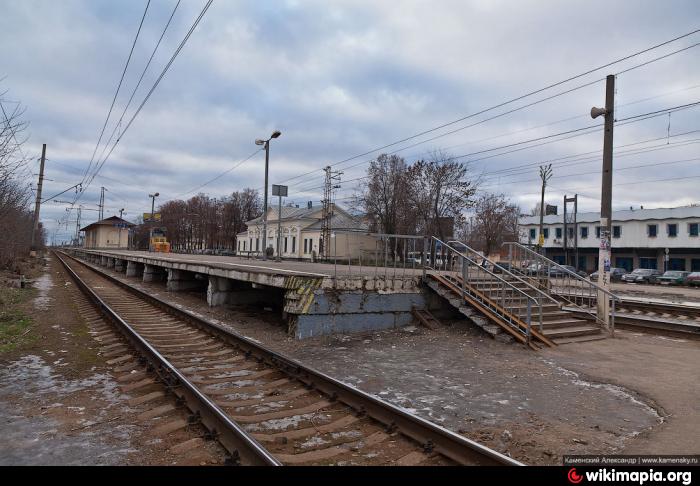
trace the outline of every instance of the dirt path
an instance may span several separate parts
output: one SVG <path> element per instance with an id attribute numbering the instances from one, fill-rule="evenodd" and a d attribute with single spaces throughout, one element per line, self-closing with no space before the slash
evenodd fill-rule
<path id="1" fill-rule="evenodd" d="M 617 332 L 616 338 L 600 342 L 582 343 L 573 350 L 564 347 L 542 353 L 569 369 L 581 373 L 598 381 L 604 381 L 621 385 L 653 400 L 665 415 L 663 424 L 652 431 L 643 433 L 629 441 L 624 448 L 625 453 L 654 454 L 662 453 L 673 454 L 700 453 L 700 444 L 697 439 L 700 435 L 700 390 L 698 374 L 700 367 L 700 341 L 689 340 L 628 331 Z"/>
<path id="2" fill-rule="evenodd" d="M 151 422 L 137 418 L 143 407 L 131 406 L 128 401 L 142 391 L 125 392 L 124 384 L 117 382 L 113 366 L 108 366 L 104 350 L 89 332 L 91 327 L 81 316 L 77 303 L 80 295 L 57 261 L 49 260 L 46 267 L 35 275 L 34 289 L 28 289 L 12 305 L 13 316 L 23 315 L 29 323 L 22 339 L 0 353 L 0 422 L 4 434 L 0 442 L 0 465 L 42 465 L 183 464 L 221 463 L 224 451 L 215 443 L 189 458 L 171 452 L 172 441 L 168 438 L 153 434 Z M 195 437 L 199 432 L 193 429 L 184 438 Z"/>

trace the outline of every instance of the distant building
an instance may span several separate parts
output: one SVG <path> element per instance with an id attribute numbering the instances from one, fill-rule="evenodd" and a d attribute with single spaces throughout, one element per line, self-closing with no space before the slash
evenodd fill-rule
<path id="1" fill-rule="evenodd" d="M 612 266 L 632 270 L 636 268 L 700 271 L 700 206 L 685 206 L 687 207 L 614 211 L 612 217 L 611 245 L 612 249 Z M 576 266 L 579 270 L 592 271 L 597 269 L 600 240 L 600 214 L 595 212 L 576 214 L 576 226 L 568 225 L 568 263 Z M 549 215 L 544 217 L 543 231 L 546 256 L 560 263 L 565 263 L 563 215 Z M 519 224 L 521 243 L 535 245 L 538 239 L 539 216 L 520 217 Z"/>
<path id="2" fill-rule="evenodd" d="M 286 206 L 282 206 L 281 235 L 281 257 L 292 259 L 316 259 L 320 257 L 323 207 L 310 204 L 302 208 Z M 332 236 L 330 244 L 330 252 L 340 259 L 357 258 L 364 252 L 374 252 L 377 240 L 368 234 L 368 226 L 363 220 L 352 215 L 337 205 L 333 209 L 331 221 Z M 238 255 L 255 254 L 262 254 L 265 247 L 273 247 L 275 257 L 277 253 L 278 207 L 270 207 L 268 211 L 267 224 L 267 238 L 263 234 L 263 221 L 261 216 L 246 223 L 247 230 L 237 235 L 237 251 Z"/>
<path id="3" fill-rule="evenodd" d="M 113 216 L 83 227 L 80 231 L 84 232 L 83 245 L 85 248 L 98 249 L 128 249 L 129 244 L 129 229 L 135 225 L 116 216 Z"/>

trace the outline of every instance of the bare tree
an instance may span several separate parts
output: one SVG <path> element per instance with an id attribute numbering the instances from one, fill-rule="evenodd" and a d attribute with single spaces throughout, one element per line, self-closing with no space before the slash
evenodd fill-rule
<path id="1" fill-rule="evenodd" d="M 186 201 L 177 200 L 168 202 L 161 205 L 159 210 L 162 215 L 162 224 L 166 229 L 168 238 L 174 250 L 185 251 L 208 249 L 235 249 L 237 244 L 236 240 L 237 234 L 244 230 L 246 222 L 261 215 L 261 202 L 257 191 L 248 188 L 242 191 L 237 191 L 226 197 L 219 199 L 213 199 L 204 194 L 199 194 Z"/>
<path id="2" fill-rule="evenodd" d="M 18 270 L 18 259 L 24 254 L 28 254 L 30 248 L 33 225 L 32 213 L 29 209 L 31 194 L 27 185 L 20 178 L 26 174 L 26 170 L 20 174 L 21 169 L 25 169 L 28 159 L 21 148 L 27 140 L 24 134 L 29 124 L 23 118 L 24 110 L 19 103 L 6 103 L 4 91 L 0 96 L 0 227 L 3 231 L 5 237 L 0 240 L 0 267 L 6 268 L 11 267 Z M 40 226 L 39 244 L 42 245 L 45 239 L 43 230 Z"/>
<path id="3" fill-rule="evenodd" d="M 426 234 L 436 234 L 443 240 L 451 236 L 448 226 L 443 223 L 446 219 L 453 221 L 453 227 L 462 224 L 464 220 L 464 212 L 474 204 L 474 198 L 477 189 L 478 181 L 471 178 L 467 164 L 460 162 L 450 155 L 442 152 L 434 152 L 427 161 L 421 160 L 416 162 L 409 168 L 407 176 L 408 188 L 407 192 L 418 217 L 419 230 Z"/>
<path id="4" fill-rule="evenodd" d="M 517 241 L 519 208 L 513 204 L 502 194 L 485 194 L 477 199 L 475 204 L 473 222 L 466 237 L 471 246 L 484 252 L 487 257 L 506 241 Z"/>
<path id="5" fill-rule="evenodd" d="M 360 192 L 354 198 L 353 208 L 364 213 L 373 231 L 391 234 L 415 232 L 415 212 L 408 195 L 408 170 L 404 159 L 398 156 L 382 154 L 371 162 L 367 170 L 367 181 L 361 185 Z"/>

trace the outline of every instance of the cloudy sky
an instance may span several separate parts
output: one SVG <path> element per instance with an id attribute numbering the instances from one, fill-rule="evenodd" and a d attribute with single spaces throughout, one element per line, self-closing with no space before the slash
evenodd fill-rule
<path id="1" fill-rule="evenodd" d="M 700 28 L 700 1 L 503 1 L 495 0 L 375 1 L 249 1 L 215 0 L 179 56 L 82 196 L 84 222 L 95 220 L 101 185 L 106 188 L 106 216 L 125 208 L 128 219 L 150 209 L 149 193 L 160 191 L 159 201 L 188 197 L 201 190 L 215 198 L 246 187 L 263 189 L 264 157 L 253 142 L 279 128 L 283 135 L 271 144 L 270 183 L 288 183 L 291 203 L 321 200 L 324 165 L 340 163 L 344 182 L 337 196 L 340 203 L 354 193 L 373 150 L 475 113 Z M 602 118 L 591 120 L 589 108 L 604 105 L 605 74 L 618 74 L 613 208 L 678 206 L 700 201 L 700 106 L 646 119 L 626 118 L 700 101 L 700 45 L 643 66 L 639 65 L 700 42 L 700 32 L 548 90 L 384 149 L 413 161 L 437 149 L 459 157 L 481 181 L 481 191 L 505 193 L 526 210 L 534 206 L 539 194 L 538 165 L 551 160 L 554 171 L 546 199 L 560 205 L 564 194 L 579 193 L 581 210 L 599 210 Z M 205 0 L 182 0 L 120 126 L 119 120 L 177 1 L 152 0 L 101 145 L 97 142 L 145 8 L 147 0 L 0 0 L 0 91 L 7 90 L 6 103 L 22 102 L 30 125 L 25 152 L 37 158 L 43 142 L 48 144 L 45 197 L 81 181 L 92 159 L 101 161 L 129 120 L 205 4 Z M 58 220 L 66 218 L 65 204 L 51 202 L 42 207 L 42 218 L 52 236 Z M 77 217 L 73 211 L 57 234 L 57 241 L 69 239 Z M 38 171 L 36 162 L 27 171 L 27 184 Z M 71 192 L 57 199 L 65 201 L 76 197 Z"/>

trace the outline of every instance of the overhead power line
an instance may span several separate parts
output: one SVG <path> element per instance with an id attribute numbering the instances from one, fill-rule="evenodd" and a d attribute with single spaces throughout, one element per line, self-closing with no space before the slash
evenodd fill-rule
<path id="1" fill-rule="evenodd" d="M 140 76 L 136 85 L 133 90 L 129 99 L 125 106 L 119 119 L 115 126 L 98 159 L 101 160 L 106 150 L 120 126 L 128 109 L 132 102 L 134 97 L 144 78 L 155 56 L 181 2 L 181 0 L 178 0 L 152 52 L 150 57 L 145 66 Z"/>
<path id="2" fill-rule="evenodd" d="M 605 64 L 535 90 L 457 119 L 437 126 L 391 143 L 380 146 L 359 154 L 347 158 L 330 165 L 336 166 L 355 159 L 366 156 L 436 131 L 453 125 L 460 122 L 480 115 L 524 99 L 569 82 L 586 76 L 593 73 L 672 43 L 700 32 L 700 28 L 692 31 L 618 59 Z M 644 66 L 697 46 L 699 44 L 695 44 L 646 62 L 634 67 L 618 72 L 621 73 L 628 72 L 636 68 Z M 285 182 L 314 173 L 319 169 L 314 170 L 286 179 L 280 182 Z M 589 84 L 580 86 L 584 87 Z"/>
<path id="3" fill-rule="evenodd" d="M 85 181 L 91 167 L 100 144 L 109 120 L 128 68 L 138 39 L 146 16 L 150 5 L 150 0 L 148 0 L 135 37 L 134 38 L 127 60 L 124 67 L 111 104 L 106 118 L 100 133 L 96 146 L 94 150 L 89 164 L 83 176 L 81 183 Z"/>
<path id="4" fill-rule="evenodd" d="M 150 89 L 147 94 L 126 125 L 119 136 L 115 141 L 103 160 L 99 164 L 91 177 L 87 183 L 87 189 L 98 174 L 109 158 L 114 150 L 142 110 L 181 51 L 202 19 L 213 2 L 213 0 L 208 0 L 193 23 L 189 30 L 171 57 Z M 78 200 L 84 192 L 84 191 L 79 194 Z"/>

